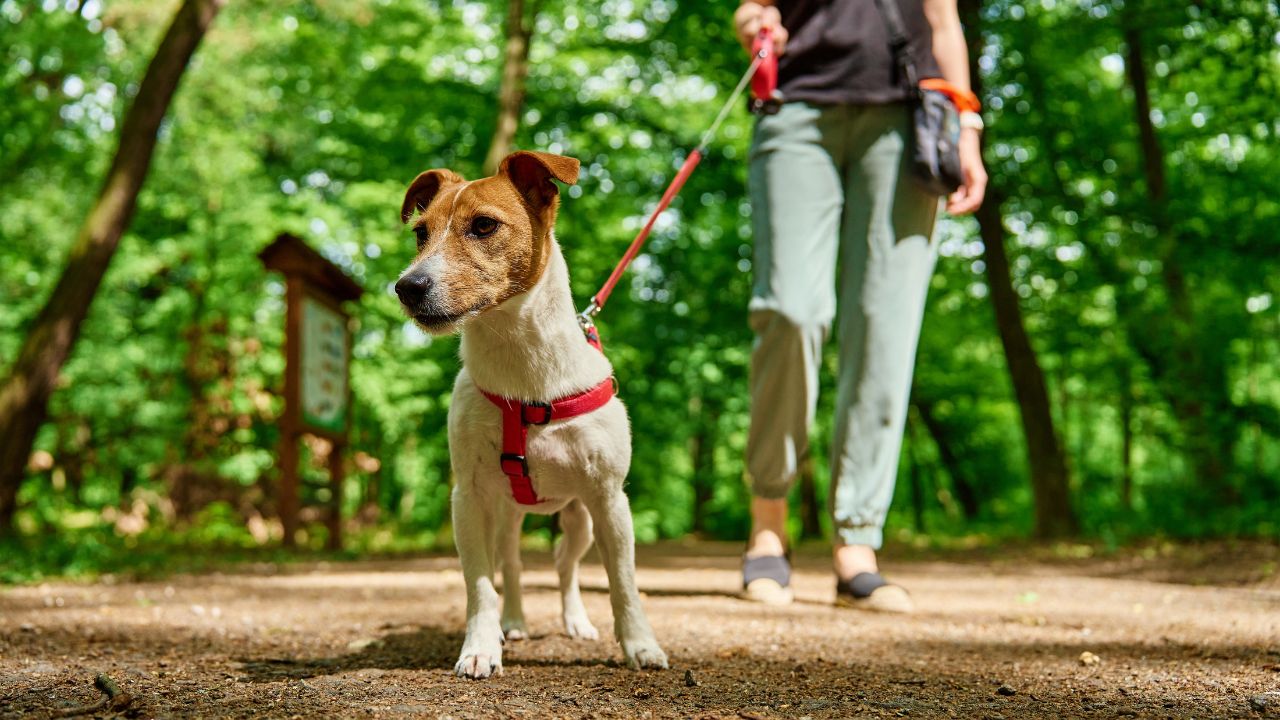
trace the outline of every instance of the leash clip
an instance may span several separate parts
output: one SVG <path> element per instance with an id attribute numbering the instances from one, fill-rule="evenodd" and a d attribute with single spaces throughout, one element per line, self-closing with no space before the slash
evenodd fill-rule
<path id="1" fill-rule="evenodd" d="M 587 343 L 602 353 L 603 351 L 599 333 L 593 321 L 593 317 L 600 312 L 601 308 L 596 298 L 594 296 L 585 310 L 577 316 L 577 320 L 585 338 Z"/>
<path id="2" fill-rule="evenodd" d="M 594 328 L 593 317 L 599 313 L 601 309 L 594 297 L 593 297 L 586 308 L 577 317 L 578 321 L 584 332 L 586 332 Z"/>

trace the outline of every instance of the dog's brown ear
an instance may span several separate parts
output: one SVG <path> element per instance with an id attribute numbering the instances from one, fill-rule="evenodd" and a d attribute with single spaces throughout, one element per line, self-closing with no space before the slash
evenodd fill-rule
<path id="1" fill-rule="evenodd" d="M 543 206 L 550 204 L 558 195 L 558 191 L 552 179 L 569 184 L 576 184 L 579 173 L 580 164 L 577 159 L 548 153 L 525 151 L 517 151 L 507 156 L 502 162 L 499 168 L 499 174 L 507 176 L 519 191 L 527 198 L 536 204 Z"/>
<path id="2" fill-rule="evenodd" d="M 402 223 L 407 223 L 415 213 L 426 209 L 442 187 L 465 181 L 462 177 L 452 171 L 444 169 L 433 169 L 419 174 L 410 185 L 403 200 L 401 211 L 401 217 Z"/>

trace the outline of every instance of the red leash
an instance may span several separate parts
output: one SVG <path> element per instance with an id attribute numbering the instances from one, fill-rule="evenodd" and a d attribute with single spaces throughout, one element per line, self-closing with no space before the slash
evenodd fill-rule
<path id="1" fill-rule="evenodd" d="M 688 156 L 661 198 L 657 206 L 635 238 L 600 290 L 591 299 L 591 305 L 595 307 L 592 316 L 600 311 L 627 267 L 638 253 L 649 235 L 654 224 L 662 212 L 666 210 L 702 158 L 702 148 L 695 148 Z"/>
<path id="2" fill-rule="evenodd" d="M 695 149 L 690 153 L 669 185 L 652 213 L 600 290 L 592 297 L 588 307 L 578 317 L 588 343 L 602 351 L 599 335 L 592 319 L 602 308 L 626 269 L 641 249 L 661 213 L 667 209 L 702 158 L 709 143 L 748 82 L 753 80 L 753 108 L 759 109 L 763 103 L 776 102 L 777 63 L 770 32 L 765 28 L 756 39 L 753 48 L 753 61 L 722 109 Z M 519 505 L 537 505 L 547 500 L 538 496 L 533 486 L 527 458 L 528 431 L 531 425 L 545 425 L 555 420 L 564 420 L 591 412 L 604 406 L 615 394 L 614 379 L 610 377 L 590 390 L 550 402 L 524 402 L 481 391 L 502 413 L 502 450 L 500 456 L 500 468 L 508 478 L 513 498 Z"/>
<path id="3" fill-rule="evenodd" d="M 748 82 L 752 83 L 753 107 L 760 107 L 766 103 L 775 101 L 777 78 L 777 58 L 774 53 L 771 31 L 763 27 L 753 44 L 753 60 L 710 127 L 703 135 L 698 145 L 689 154 L 662 196 L 658 204 L 602 287 L 591 299 L 588 306 L 579 316 L 579 320 L 588 335 L 594 330 L 593 317 L 601 311 L 622 275 L 646 241 L 657 219 L 669 206 L 700 161 L 719 127 L 740 96 Z"/>

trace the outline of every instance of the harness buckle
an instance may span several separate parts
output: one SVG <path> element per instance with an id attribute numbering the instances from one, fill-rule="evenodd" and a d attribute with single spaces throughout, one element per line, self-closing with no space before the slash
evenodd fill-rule
<path id="1" fill-rule="evenodd" d="M 524 425 L 547 425 L 552 419 L 552 407 L 550 403 L 538 401 L 521 403 L 521 420 Z M 527 412 L 530 408 L 535 408 L 543 410 L 542 420 L 533 420 L 528 417 Z"/>
<path id="2" fill-rule="evenodd" d="M 503 473 L 509 476 L 529 477 L 529 470 L 527 460 L 525 455 L 509 453 L 503 453 L 500 457 L 500 467 Z M 509 463 L 518 463 L 517 469 L 513 469 L 509 468 Z"/>

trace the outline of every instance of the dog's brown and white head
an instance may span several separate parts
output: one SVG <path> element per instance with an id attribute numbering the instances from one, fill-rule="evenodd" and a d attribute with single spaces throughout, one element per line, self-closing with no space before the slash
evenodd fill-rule
<path id="1" fill-rule="evenodd" d="M 417 242 L 417 255 L 394 287 L 405 311 L 423 328 L 437 335 L 453 332 L 464 318 L 474 316 L 534 287 L 548 263 L 559 198 L 554 179 L 571 185 L 577 181 L 579 160 L 547 153 L 519 151 L 505 158 L 495 176 L 469 182 L 450 170 L 436 169 L 421 173 L 409 186 L 401 208 L 401 222 L 411 223 Z"/>

